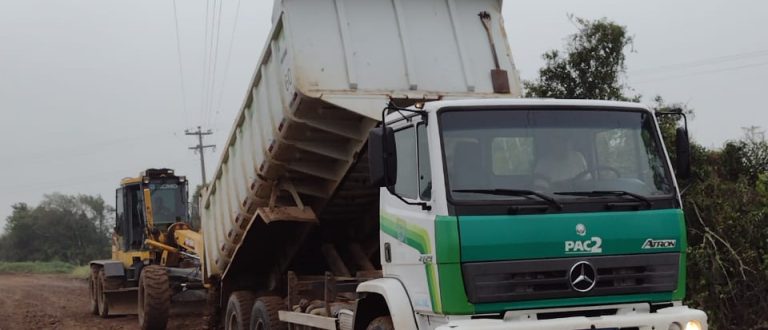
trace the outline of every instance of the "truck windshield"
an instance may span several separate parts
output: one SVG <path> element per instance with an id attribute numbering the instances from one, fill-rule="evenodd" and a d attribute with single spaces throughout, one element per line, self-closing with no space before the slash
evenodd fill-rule
<path id="1" fill-rule="evenodd" d="M 611 197 L 631 195 L 645 197 L 668 195 L 674 191 L 666 159 L 656 132 L 652 115 L 644 111 L 616 110 L 594 110 L 498 109 L 446 110 L 439 114 L 448 187 L 452 200 L 499 200 L 529 198 L 507 194 L 494 194 L 481 192 L 503 189 L 529 190 L 563 199 L 593 197 L 598 195 Z M 600 191 L 621 192 L 625 193 L 593 194 Z"/>
<path id="2" fill-rule="evenodd" d="M 150 183 L 149 186 L 151 197 L 153 217 L 154 224 L 167 224 L 182 221 L 186 221 L 187 216 L 186 205 L 184 198 L 184 185 L 176 183 Z"/>

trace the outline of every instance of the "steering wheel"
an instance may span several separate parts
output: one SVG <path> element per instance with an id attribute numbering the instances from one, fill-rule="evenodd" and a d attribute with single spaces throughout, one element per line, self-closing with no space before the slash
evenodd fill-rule
<path id="1" fill-rule="evenodd" d="M 582 181 L 586 179 L 587 175 L 592 174 L 593 172 L 597 173 L 601 170 L 607 170 L 613 172 L 616 176 L 617 178 L 621 178 L 621 173 L 616 169 L 612 167 L 604 165 L 600 165 L 600 166 L 585 170 L 579 173 L 572 178 L 571 181 L 575 182 L 576 181 Z"/>
<path id="2" fill-rule="evenodd" d="M 167 230 L 167 236 L 166 234 L 167 241 L 170 245 L 175 246 L 176 244 L 174 235 L 176 230 L 178 230 L 189 229 L 189 225 L 183 222 L 177 222 L 170 225 Z"/>

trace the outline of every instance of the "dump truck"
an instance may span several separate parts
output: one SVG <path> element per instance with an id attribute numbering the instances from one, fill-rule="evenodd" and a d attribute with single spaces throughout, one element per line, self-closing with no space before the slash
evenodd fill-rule
<path id="1" fill-rule="evenodd" d="M 201 260 L 203 248 L 202 236 L 190 226 L 188 211 L 188 182 L 185 177 L 176 175 L 172 169 L 146 169 L 136 177 L 122 179 L 116 192 L 115 225 L 112 237 L 112 258 L 105 260 L 90 261 L 91 273 L 89 281 L 91 309 L 93 314 L 106 318 L 113 315 L 138 314 L 140 329 L 164 329 L 167 323 L 172 304 L 176 302 L 200 302 L 206 299 L 202 281 Z"/>
<path id="2" fill-rule="evenodd" d="M 656 113 L 637 103 L 589 101 L 519 99 L 522 90 L 502 21 L 500 0 L 277 0 L 274 6 L 272 29 L 210 184 L 202 193 L 200 212 L 205 251 L 204 280 L 210 288 L 211 321 L 227 329 L 610 329 L 707 329 L 705 313 L 682 305 L 685 294 L 686 230 L 678 186 L 657 124 Z M 682 176 L 688 169 L 686 127 L 678 129 L 676 167 Z"/>

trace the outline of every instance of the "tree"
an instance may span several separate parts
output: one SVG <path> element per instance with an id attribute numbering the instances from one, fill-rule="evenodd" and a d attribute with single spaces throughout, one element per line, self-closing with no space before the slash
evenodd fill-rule
<path id="1" fill-rule="evenodd" d="M 766 145 L 764 140 L 756 141 L 749 137 L 740 140 L 728 142 L 722 150 L 707 150 L 693 153 L 693 163 L 697 178 L 686 192 L 684 198 L 688 228 L 688 303 L 706 310 L 712 326 L 719 329 L 766 329 L 768 325 L 764 312 L 768 307 L 768 298 L 765 294 L 768 290 L 768 173 L 760 168 L 767 165 L 759 154 L 745 151 L 749 148 L 761 148 Z M 758 164 L 754 167 L 746 167 L 745 164 Z"/>
<path id="2" fill-rule="evenodd" d="M 765 131 L 756 126 L 744 128 L 745 135 L 743 139 L 737 143 L 740 150 L 740 157 L 743 168 L 743 172 L 748 180 L 753 183 L 757 181 L 762 174 L 768 173 L 768 143 L 765 138 Z"/>
<path id="3" fill-rule="evenodd" d="M 8 217 L 4 236 L 0 237 L 0 259 L 12 261 L 48 261 L 57 260 L 78 264 L 82 264 L 90 260 L 107 257 L 109 253 L 109 224 L 113 210 L 101 197 L 83 195 L 73 196 L 56 193 L 44 196 L 43 200 L 37 207 L 31 208 L 25 203 L 14 204 L 12 215 Z"/>
<path id="4" fill-rule="evenodd" d="M 539 70 L 539 78 L 534 81 L 525 81 L 526 97 L 614 100 L 637 100 L 639 97 L 628 97 L 624 95 L 625 87 L 621 80 L 626 71 L 624 50 L 631 45 L 633 38 L 627 34 L 626 28 L 604 18 L 599 20 L 592 21 L 580 18 L 570 17 L 577 26 L 579 31 L 569 37 L 569 42 L 564 53 L 557 50 L 548 51 L 543 56 L 546 65 Z"/>

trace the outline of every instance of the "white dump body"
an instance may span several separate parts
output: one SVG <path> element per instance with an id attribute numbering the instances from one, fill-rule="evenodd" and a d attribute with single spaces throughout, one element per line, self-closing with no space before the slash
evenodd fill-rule
<path id="1" fill-rule="evenodd" d="M 368 131 L 376 125 L 384 107 L 391 98 L 405 106 L 414 99 L 446 99 L 520 96 L 520 84 L 501 19 L 501 0 L 279 0 L 275 4 L 272 30 L 250 85 L 249 91 L 234 124 L 213 178 L 204 192 L 201 204 L 201 222 L 205 243 L 205 270 L 207 276 L 224 273 L 251 223 L 259 220 L 257 209 L 269 206 L 296 205 L 296 196 L 317 214 L 333 195 L 366 141 Z M 480 11 L 491 14 L 490 28 L 501 70 L 507 70 L 511 94 L 493 94 L 490 70 L 496 67 L 488 36 L 479 17 Z"/>

